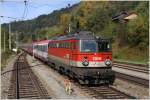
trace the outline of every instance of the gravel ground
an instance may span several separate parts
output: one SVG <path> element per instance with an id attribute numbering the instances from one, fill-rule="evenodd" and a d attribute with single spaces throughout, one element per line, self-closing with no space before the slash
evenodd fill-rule
<path id="1" fill-rule="evenodd" d="M 12 73 L 12 71 L 6 73 L 2 75 L 1 76 L 1 99 L 7 99 L 9 87 L 10 86 L 10 82 Z M 8 64 L 6 66 L 3 70 L 2 72 L 1 70 L 1 74 L 5 72 L 13 69 L 14 62 L 16 61 L 17 57 L 16 55 L 12 55 L 8 60 Z"/>
<path id="2" fill-rule="evenodd" d="M 42 63 L 36 60 L 37 61 L 33 61 L 32 57 L 28 55 L 27 58 L 30 65 L 31 66 L 33 66 L 35 67 L 32 67 L 32 68 L 34 72 L 40 79 L 43 84 L 46 88 L 50 95 L 53 99 L 87 99 L 91 97 L 89 97 L 84 93 L 82 93 L 82 92 L 78 87 L 73 84 L 72 83 L 73 93 L 71 95 L 67 95 L 65 91 L 65 86 L 64 84 L 65 78 L 62 76 L 57 72 L 45 65 L 42 65 Z M 33 65 L 37 65 L 39 66 L 35 66 Z"/>
<path id="3" fill-rule="evenodd" d="M 116 79 L 114 85 L 112 87 L 116 88 L 121 91 L 125 93 L 130 94 L 130 95 L 135 97 L 139 99 L 148 99 L 149 97 L 149 88 L 148 88 L 141 86 L 133 84 L 132 84 L 129 82 L 118 79 Z"/>

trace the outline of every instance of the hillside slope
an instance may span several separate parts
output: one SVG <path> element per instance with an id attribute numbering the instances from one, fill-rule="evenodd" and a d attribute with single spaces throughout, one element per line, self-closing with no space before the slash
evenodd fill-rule
<path id="1" fill-rule="evenodd" d="M 50 14 L 46 15 L 42 15 L 32 20 L 23 21 L 19 22 L 15 22 L 11 23 L 13 27 L 12 28 L 13 32 L 18 31 L 23 33 L 18 36 L 20 36 L 20 40 L 26 42 L 31 42 L 33 38 L 34 39 L 39 40 L 39 39 L 50 38 L 56 36 L 56 34 L 60 34 L 66 32 L 68 28 L 69 24 L 70 24 L 72 33 L 73 32 L 79 30 L 88 30 L 93 32 L 97 35 L 105 37 L 108 37 L 112 39 L 113 47 L 113 55 L 114 59 L 118 59 L 137 62 L 146 63 L 148 62 L 148 57 L 149 51 L 148 53 L 149 37 L 149 5 L 148 1 L 97 1 L 91 2 L 93 1 L 83 2 L 84 1 L 80 2 L 80 3 L 68 8 L 64 8 L 60 10 L 55 11 Z M 136 12 L 138 16 L 137 19 L 124 24 L 120 23 L 115 23 L 112 21 L 112 17 L 117 14 L 121 12 L 121 11 L 134 12 Z M 3 26 L 4 30 L 6 30 L 7 24 L 5 24 L 1 26 Z M 32 34 L 34 33 L 35 35 Z"/>

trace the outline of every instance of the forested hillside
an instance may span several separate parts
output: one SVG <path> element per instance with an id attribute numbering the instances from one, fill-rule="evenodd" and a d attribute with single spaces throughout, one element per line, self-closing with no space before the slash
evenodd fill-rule
<path id="1" fill-rule="evenodd" d="M 74 32 L 78 30 L 86 30 L 94 32 L 97 36 L 107 37 L 112 39 L 113 51 L 113 55 L 114 59 L 125 60 L 146 63 L 148 62 L 148 57 L 149 35 L 149 5 L 148 1 L 116 1 L 118 2 L 112 1 L 93 1 L 95 2 L 89 1 L 83 1 L 78 4 L 76 4 L 70 7 L 63 8 L 59 10 L 54 11 L 50 14 L 46 15 L 42 15 L 34 19 L 25 21 L 13 22 L 11 23 L 13 32 L 17 32 L 19 35 L 19 40 L 23 42 L 30 42 L 34 39 L 38 40 L 48 38 L 50 38 L 62 33 L 67 32 L 70 23 L 71 31 Z M 121 12 L 121 11 L 134 12 L 138 15 L 137 19 L 128 22 L 123 24 L 124 23 L 116 23 L 112 21 L 112 17 Z M 2 33 L 9 33 L 8 32 L 8 24 L 3 24 L 2 27 Z"/>

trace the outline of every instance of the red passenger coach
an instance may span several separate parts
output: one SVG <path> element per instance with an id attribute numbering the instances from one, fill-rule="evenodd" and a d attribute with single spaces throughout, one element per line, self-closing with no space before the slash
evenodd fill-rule
<path id="1" fill-rule="evenodd" d="M 56 38 L 49 41 L 48 48 L 48 62 L 54 65 L 53 66 L 53 67 L 63 73 L 67 74 L 72 77 L 78 79 L 78 81 L 82 84 L 97 84 L 106 83 L 113 84 L 113 83 L 115 79 L 115 74 L 112 70 L 112 58 L 111 45 L 109 40 L 108 39 L 96 38 L 91 32 L 85 31 L 80 31 L 79 33 L 69 34 L 62 36 L 60 36 Z"/>

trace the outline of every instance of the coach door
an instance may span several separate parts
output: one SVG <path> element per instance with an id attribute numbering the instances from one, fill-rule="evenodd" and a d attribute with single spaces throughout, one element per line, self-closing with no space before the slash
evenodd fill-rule
<path id="1" fill-rule="evenodd" d="M 71 42 L 70 47 L 70 51 L 69 64 L 71 66 L 75 66 L 74 62 L 73 61 L 75 58 L 75 45 L 76 47 L 75 42 Z"/>

